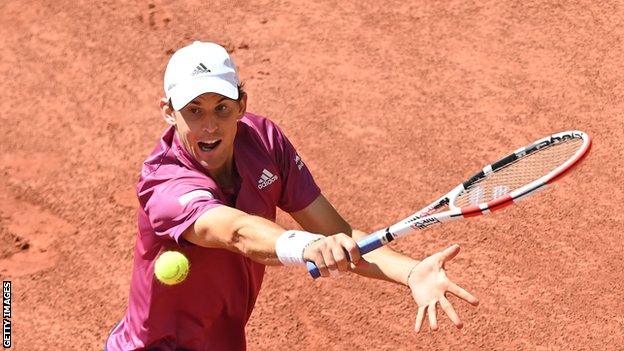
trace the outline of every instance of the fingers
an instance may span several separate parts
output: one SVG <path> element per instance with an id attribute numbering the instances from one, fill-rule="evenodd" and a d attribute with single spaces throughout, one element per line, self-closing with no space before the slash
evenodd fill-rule
<path id="1" fill-rule="evenodd" d="M 345 234 L 340 233 L 335 235 L 330 236 L 311 244 L 305 251 L 305 256 L 315 264 L 319 270 L 320 275 L 324 277 L 331 276 L 330 272 L 349 271 L 351 261 L 355 264 L 361 262 L 361 256 L 358 248 L 354 240 Z"/>
<path id="2" fill-rule="evenodd" d="M 340 233 L 335 235 L 334 235 L 327 238 L 327 251 L 324 251 L 330 271 L 337 269 L 338 271 L 345 272 L 349 270 L 350 262 L 357 264 L 360 259 L 360 254 L 357 245 L 353 239 L 345 234 Z"/>
<path id="3" fill-rule="evenodd" d="M 426 306 L 420 306 L 418 309 L 418 311 L 415 324 L 415 331 L 418 332 L 420 331 L 424 317 L 425 311 Z"/>
<path id="4" fill-rule="evenodd" d="M 479 303 L 478 299 L 468 292 L 456 284 L 450 281 L 449 280 L 449 285 L 447 290 L 454 295 L 466 301 L 475 306 L 477 306 Z"/>
<path id="5" fill-rule="evenodd" d="M 304 250 L 303 256 L 305 260 L 313 262 L 317 268 L 321 277 L 327 277 L 330 275 L 328 267 L 328 263 L 326 261 L 324 253 L 325 247 L 324 238 L 311 243 Z"/>
<path id="6" fill-rule="evenodd" d="M 333 257 L 336 262 L 339 271 L 348 271 L 350 266 L 349 263 L 350 262 L 357 266 L 361 259 L 361 255 L 356 243 L 352 238 L 342 233 L 340 233 L 330 237 L 335 243 L 332 247 L 332 251 Z"/>
<path id="7" fill-rule="evenodd" d="M 429 320 L 430 328 L 434 331 L 438 330 L 437 317 L 436 308 L 436 304 L 435 302 L 427 306 L 427 312 Z"/>
<path id="8" fill-rule="evenodd" d="M 456 312 L 449 301 L 444 297 L 442 297 L 439 301 L 440 305 L 442 309 L 457 328 L 460 329 L 464 326 L 460 319 Z"/>
<path id="9" fill-rule="evenodd" d="M 342 236 L 341 237 L 342 241 L 341 241 L 343 249 L 347 253 L 351 263 L 358 265 L 361 259 L 361 254 L 359 249 L 354 239 L 350 237 L 345 234 L 338 234 Z"/>
<path id="10" fill-rule="evenodd" d="M 428 317 L 430 328 L 433 332 L 439 329 L 438 328 L 436 304 L 439 303 L 441 308 L 447 315 L 454 325 L 459 329 L 463 328 L 463 324 L 458 315 L 449 301 L 444 296 L 436 302 L 430 304 L 426 306 L 419 306 L 417 314 L 415 324 L 415 331 L 420 332 L 424 318 L 425 313 L 425 309 Z"/>
<path id="11" fill-rule="evenodd" d="M 318 251 L 311 254 L 311 261 L 315 264 L 319 271 L 320 276 L 323 277 L 328 277 L 330 274 L 326 261 L 322 252 L 319 248 Z M 312 249 L 310 249 L 310 251 L 315 251 Z"/>

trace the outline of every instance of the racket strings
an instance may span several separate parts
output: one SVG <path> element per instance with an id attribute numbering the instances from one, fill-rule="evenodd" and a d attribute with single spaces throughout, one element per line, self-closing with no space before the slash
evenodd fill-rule
<path id="1" fill-rule="evenodd" d="M 461 208 L 467 206 L 474 205 L 490 201 L 517 189 L 549 173 L 570 159 L 579 149 L 583 143 L 583 139 L 575 138 L 563 141 L 524 156 L 505 166 L 487 175 L 478 181 L 472 184 L 455 199 L 454 205 Z"/>

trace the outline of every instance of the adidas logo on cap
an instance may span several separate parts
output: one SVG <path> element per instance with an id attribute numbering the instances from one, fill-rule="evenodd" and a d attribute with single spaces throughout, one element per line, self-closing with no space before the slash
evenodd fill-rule
<path id="1" fill-rule="evenodd" d="M 274 182 L 278 179 L 277 175 L 274 175 L 266 169 L 264 169 L 258 181 L 258 189 L 262 189 L 268 186 Z"/>
<path id="2" fill-rule="evenodd" d="M 196 68 L 191 74 L 193 76 L 204 73 L 209 73 L 212 71 L 206 67 L 203 63 L 200 63 Z"/>

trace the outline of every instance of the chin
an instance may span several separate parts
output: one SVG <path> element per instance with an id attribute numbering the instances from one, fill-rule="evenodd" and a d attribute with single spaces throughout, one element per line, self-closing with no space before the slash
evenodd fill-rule
<path id="1" fill-rule="evenodd" d="M 210 160 L 198 159 L 199 163 L 207 170 L 215 170 L 220 168 L 224 163 L 225 162 L 222 162 L 214 160 Z"/>

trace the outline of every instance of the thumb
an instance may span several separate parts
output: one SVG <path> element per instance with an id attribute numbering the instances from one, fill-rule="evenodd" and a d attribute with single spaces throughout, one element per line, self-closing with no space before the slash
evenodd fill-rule
<path id="1" fill-rule="evenodd" d="M 352 268 L 358 267 L 356 268 L 366 269 L 370 268 L 375 265 L 371 263 L 366 260 L 362 257 L 361 257 L 357 264 L 355 264 L 351 263 Z"/>
<path id="2" fill-rule="evenodd" d="M 444 263 L 454 258 L 460 251 L 460 247 L 458 244 L 454 244 L 452 245 L 441 252 L 442 260 L 443 264 Z"/>

